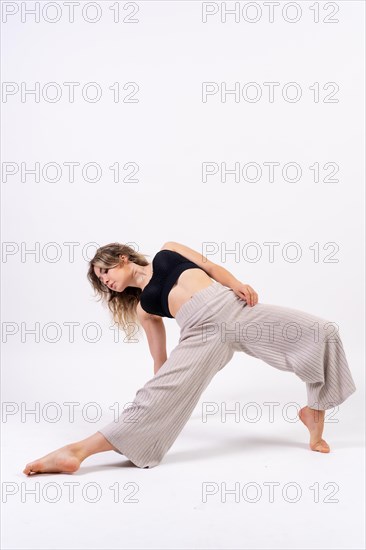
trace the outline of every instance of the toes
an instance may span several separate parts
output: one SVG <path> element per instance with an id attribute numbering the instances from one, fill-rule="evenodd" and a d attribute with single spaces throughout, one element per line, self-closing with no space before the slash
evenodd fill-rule
<path id="1" fill-rule="evenodd" d="M 329 445 L 323 440 L 322 440 L 318 442 L 310 445 L 311 449 L 314 451 L 325 453 L 329 453 L 330 451 Z"/>
<path id="2" fill-rule="evenodd" d="M 27 465 L 24 471 L 24 473 L 25 473 L 29 475 L 32 473 L 36 473 L 39 468 L 40 468 L 40 464 L 36 462 L 35 463 L 31 463 Z"/>
<path id="3" fill-rule="evenodd" d="M 27 464 L 23 471 L 24 474 L 29 474 L 29 473 L 31 470 L 31 465 L 29 464 Z"/>

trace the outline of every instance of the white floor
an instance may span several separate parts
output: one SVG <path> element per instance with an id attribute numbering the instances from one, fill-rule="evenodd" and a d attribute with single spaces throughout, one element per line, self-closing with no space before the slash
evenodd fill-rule
<path id="1" fill-rule="evenodd" d="M 310 451 L 306 430 L 300 422 L 288 422 L 278 413 L 272 423 L 265 415 L 256 423 L 228 416 L 225 423 L 218 414 L 205 423 L 201 422 L 201 407 L 218 389 L 217 385 L 203 394 L 191 418 L 161 463 L 153 469 L 140 469 L 116 452 L 99 453 L 90 457 L 83 462 L 79 471 L 73 474 L 46 474 L 29 478 L 22 473 L 25 464 L 67 443 L 81 439 L 95 432 L 105 421 L 88 427 L 80 416 L 75 423 L 60 422 L 56 424 L 31 422 L 23 423 L 13 418 L 2 425 L 2 549 L 277 549 L 365 549 L 364 530 L 364 466 L 363 411 L 364 397 L 361 389 L 338 410 L 338 423 L 326 422 L 324 436 L 331 446 L 331 454 L 322 454 Z M 235 403 L 237 396 L 234 391 L 231 396 Z"/>

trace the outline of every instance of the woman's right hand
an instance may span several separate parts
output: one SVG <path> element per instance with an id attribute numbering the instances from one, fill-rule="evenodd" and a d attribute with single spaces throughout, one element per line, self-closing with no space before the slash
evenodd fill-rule
<path id="1" fill-rule="evenodd" d="M 247 302 L 247 305 L 253 306 L 258 303 L 258 295 L 254 289 L 249 285 L 238 282 L 238 284 L 233 286 L 232 289 L 238 297 Z"/>

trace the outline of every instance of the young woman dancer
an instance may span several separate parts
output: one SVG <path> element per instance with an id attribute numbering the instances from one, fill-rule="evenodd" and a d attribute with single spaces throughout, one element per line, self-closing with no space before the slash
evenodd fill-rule
<path id="1" fill-rule="evenodd" d="M 93 287 L 107 303 L 114 319 L 126 333 L 128 325 L 136 329 L 136 323 L 144 328 L 154 363 L 154 376 L 137 392 L 132 405 L 124 409 L 119 418 L 85 439 L 64 446 L 39 459 L 27 464 L 23 471 L 27 475 L 52 472 L 74 472 L 87 457 L 95 453 L 113 450 L 123 455 L 139 468 L 151 468 L 159 464 L 189 419 L 201 395 L 216 373 L 228 363 L 235 352 L 243 352 L 259 359 L 278 369 L 292 372 L 307 384 L 307 404 L 299 412 L 299 417 L 310 432 L 310 450 L 327 453 L 331 450 L 322 437 L 325 411 L 345 401 L 356 389 L 338 332 L 330 321 L 300 310 L 258 302 L 258 295 L 250 285 L 242 283 L 223 267 L 212 262 L 191 248 L 175 242 L 166 242 L 149 264 L 144 255 L 124 244 L 112 243 L 99 248 L 89 265 L 88 278 Z M 180 328 L 179 343 L 166 358 L 166 334 L 162 317 L 175 318 Z"/>

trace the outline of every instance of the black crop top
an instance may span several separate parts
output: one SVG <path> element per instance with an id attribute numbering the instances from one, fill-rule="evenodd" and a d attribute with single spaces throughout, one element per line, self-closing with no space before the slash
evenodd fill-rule
<path id="1" fill-rule="evenodd" d="M 153 274 L 149 282 L 143 290 L 140 296 L 140 300 L 141 306 L 146 312 L 163 317 L 173 318 L 168 307 L 168 296 L 171 289 L 179 277 L 181 273 L 187 269 L 196 268 L 203 269 L 177 252 L 164 249 L 159 251 L 153 258 L 152 263 Z"/>

